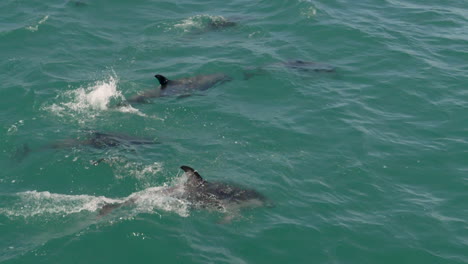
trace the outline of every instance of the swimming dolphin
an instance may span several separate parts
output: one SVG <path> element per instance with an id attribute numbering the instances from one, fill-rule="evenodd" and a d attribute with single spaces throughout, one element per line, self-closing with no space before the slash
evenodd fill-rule
<path id="1" fill-rule="evenodd" d="M 147 139 L 138 138 L 123 134 L 113 133 L 108 133 L 96 131 L 91 131 L 82 138 L 61 140 L 48 145 L 44 148 L 51 148 L 55 149 L 60 148 L 64 148 L 82 146 L 87 146 L 92 147 L 98 149 L 102 149 L 112 147 L 125 146 L 136 145 L 140 145 L 157 144 L 153 140 Z"/>
<path id="2" fill-rule="evenodd" d="M 226 18 L 222 16 L 198 15 L 189 18 L 185 20 L 180 24 L 176 24 L 175 27 L 181 27 L 185 32 L 189 32 L 192 34 L 201 34 L 213 31 L 220 31 L 225 29 L 234 27 L 239 26 L 237 22 L 233 21 L 233 19 L 238 21 L 240 18 Z"/>
<path id="3" fill-rule="evenodd" d="M 181 168 L 185 173 L 187 177 L 187 181 L 185 184 L 185 188 L 184 197 L 196 207 L 202 208 L 225 209 L 229 207 L 237 207 L 241 208 L 246 207 L 254 207 L 264 205 L 267 203 L 266 198 L 255 190 L 243 188 L 232 184 L 228 184 L 220 182 L 209 182 L 202 178 L 198 172 L 189 166 L 181 166 Z"/>
<path id="4" fill-rule="evenodd" d="M 329 64 L 316 62 L 299 60 L 290 60 L 288 61 L 280 62 L 279 64 L 289 68 L 298 70 L 303 71 L 324 72 L 334 72 L 336 68 Z"/>
<path id="5" fill-rule="evenodd" d="M 149 98 L 153 98 L 169 96 L 185 96 L 190 95 L 193 91 L 200 90 L 205 90 L 215 85 L 232 80 L 228 75 L 217 73 L 216 74 L 202 75 L 192 77 L 188 77 L 175 80 L 170 80 L 164 76 L 159 74 L 155 75 L 155 78 L 157 78 L 160 84 L 158 88 L 146 91 L 141 94 L 131 97 L 127 102 L 136 103 L 143 103 L 147 102 Z"/>
<path id="6" fill-rule="evenodd" d="M 329 64 L 310 61 L 298 60 L 289 60 L 275 63 L 252 69 L 251 68 L 244 72 L 244 79 L 249 79 L 255 75 L 264 74 L 266 68 L 271 68 L 283 67 L 303 72 L 323 72 L 330 73 L 335 72 L 336 68 Z"/>
<path id="7" fill-rule="evenodd" d="M 208 28 L 211 30 L 220 30 L 226 28 L 237 26 L 237 23 L 232 21 L 224 20 L 226 19 L 223 19 L 219 20 L 210 20 L 208 23 Z"/>
<path id="8" fill-rule="evenodd" d="M 181 186 L 174 186 L 164 190 L 164 194 L 182 199 L 187 201 L 191 204 L 193 208 L 215 210 L 231 214 L 226 215 L 222 222 L 227 222 L 233 219 L 238 211 L 245 208 L 251 208 L 263 206 L 271 207 L 272 205 L 266 197 L 254 190 L 241 187 L 236 185 L 219 182 L 210 182 L 203 179 L 197 171 L 187 165 L 179 167 L 185 172 L 187 179 Z M 138 196 L 131 195 L 124 202 L 118 203 L 109 203 L 104 205 L 99 212 L 99 217 L 105 216 L 117 208 L 133 204 L 138 201 Z"/>
<path id="9" fill-rule="evenodd" d="M 61 149 L 77 147 L 83 146 L 90 147 L 97 149 L 102 149 L 122 146 L 127 147 L 133 145 L 143 145 L 158 144 L 153 140 L 133 137 L 128 135 L 115 133 L 108 133 L 96 131 L 88 131 L 88 133 L 82 137 L 67 139 L 59 140 L 52 143 L 47 144 L 35 150 L 42 151 L 52 149 Z M 17 150 L 13 157 L 18 161 L 20 161 L 26 157 L 31 151 L 30 147 L 25 143 L 22 148 Z M 95 165 L 103 160 L 102 158 L 93 165 Z"/>

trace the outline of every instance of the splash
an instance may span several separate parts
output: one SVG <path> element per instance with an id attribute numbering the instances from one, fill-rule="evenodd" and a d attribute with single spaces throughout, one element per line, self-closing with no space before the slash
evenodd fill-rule
<path id="1" fill-rule="evenodd" d="M 137 199 L 135 203 L 136 207 L 135 211 L 139 213 L 155 213 L 155 210 L 161 210 L 170 212 L 174 212 L 183 217 L 189 217 L 189 209 L 190 203 L 186 200 L 180 199 L 178 193 L 184 190 L 178 186 L 174 187 L 160 186 L 162 187 L 154 187 L 148 188 L 144 190 L 133 194 L 128 197 L 128 199 L 133 198 Z"/>
<path id="2" fill-rule="evenodd" d="M 55 103 L 44 108 L 46 110 L 60 117 L 73 118 L 73 119 L 78 118 L 81 124 L 85 120 L 96 118 L 95 117 L 101 112 L 108 109 L 109 104 L 112 99 L 117 100 L 123 100 L 124 98 L 121 93 L 117 89 L 118 79 L 113 76 L 109 76 L 108 80 L 98 81 L 87 87 L 83 87 L 73 90 L 67 91 L 57 97 L 57 98 L 66 102 L 59 103 Z"/>
<path id="3" fill-rule="evenodd" d="M 117 89 L 117 85 L 118 81 L 115 77 L 111 76 L 107 79 L 109 80 L 95 82 L 95 84 L 89 87 L 85 88 L 79 88 L 79 89 L 67 92 L 68 96 L 74 99 L 72 102 L 64 103 L 63 105 L 72 110 L 77 112 L 81 112 L 89 110 L 107 110 L 109 103 L 112 98 L 120 99 L 124 99 L 121 93 Z"/>
<path id="4" fill-rule="evenodd" d="M 34 32 L 38 31 L 39 27 L 39 25 L 43 24 L 44 23 L 48 20 L 49 16 L 50 15 L 47 15 L 39 21 L 36 25 L 32 26 L 30 26 L 26 27 L 26 30 L 28 30 L 32 32 Z"/>
<path id="5" fill-rule="evenodd" d="M 8 128 L 7 133 L 9 135 L 13 135 L 17 133 L 19 127 L 20 127 L 24 125 L 24 121 L 23 120 L 19 120 L 19 121 L 13 124 Z"/>
<path id="6" fill-rule="evenodd" d="M 317 10 L 313 7 L 309 7 L 301 10 L 301 15 L 309 19 L 310 19 L 316 16 Z"/>
<path id="7" fill-rule="evenodd" d="M 125 101 L 124 97 L 118 89 L 118 79 L 115 74 L 110 76 L 105 80 L 98 81 L 87 87 L 81 87 L 63 93 L 56 97 L 63 102 L 50 105 L 42 108 L 45 110 L 52 113 L 57 116 L 66 118 L 70 118 L 73 120 L 78 120 L 79 123 L 83 123 L 89 120 L 93 120 L 103 112 L 110 110 L 134 114 L 145 117 L 148 116 L 131 106 L 111 107 L 112 103 L 119 103 Z M 157 118 L 155 116 L 150 117 Z"/>
<path id="8" fill-rule="evenodd" d="M 209 30 L 211 25 L 211 27 L 216 27 L 217 25 L 221 25 L 229 22 L 227 19 L 221 16 L 201 15 L 196 15 L 183 20 L 179 23 L 174 25 L 175 28 L 181 29 L 185 32 L 191 32 L 203 30 Z"/>

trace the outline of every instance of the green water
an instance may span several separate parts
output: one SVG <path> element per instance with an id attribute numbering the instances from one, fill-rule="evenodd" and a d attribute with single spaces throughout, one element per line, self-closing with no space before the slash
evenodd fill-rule
<path id="1" fill-rule="evenodd" d="M 468 4 L 463 1 L 302 1 L 147 1 L 75 1 L 55 0 L 35 1 L 3 0 L 0 4 L 0 137 L 1 141 L 0 206 L 0 262 L 9 263 L 427 263 L 468 263 L 468 175 L 468 97 L 466 76 L 468 72 Z M 262 207 L 241 211 L 228 223 L 219 223 L 227 213 L 210 210 L 196 210 L 186 201 L 150 192 L 177 184 L 182 178 L 181 165 L 193 166 L 209 181 L 232 182 L 260 192 L 274 203 L 275 207 Z M 156 98 L 149 104 L 114 107 L 126 98 L 157 86 L 156 73 L 172 79 L 212 73 L 225 73 L 233 80 L 187 97 Z M 123 134 L 133 137 L 153 140 L 156 144 L 97 149 L 86 145 L 54 149 L 45 147 L 61 140 L 81 138 L 89 130 Z M 335 72 L 302 71 L 277 63 L 290 60 L 314 61 L 337 67 Z M 136 205 L 119 209 L 104 217 L 97 217 L 103 203 L 123 200 L 131 194 L 142 195 Z M 218 29 L 209 28 L 209 22 L 223 20 L 236 21 L 237 26 Z M 255 72 L 247 79 L 245 72 Z"/>

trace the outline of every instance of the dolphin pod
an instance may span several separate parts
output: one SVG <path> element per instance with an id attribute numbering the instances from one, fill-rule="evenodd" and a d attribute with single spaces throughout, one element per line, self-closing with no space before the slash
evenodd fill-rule
<path id="1" fill-rule="evenodd" d="M 131 97 L 127 102 L 134 103 L 146 103 L 149 99 L 153 98 L 171 96 L 187 96 L 198 90 L 202 91 L 207 89 L 215 85 L 223 83 L 232 80 L 228 75 L 220 73 L 216 73 L 214 74 L 204 75 L 200 75 L 173 80 L 171 80 L 160 74 L 155 75 L 155 78 L 159 80 L 160 86 L 155 89 L 148 90 L 138 95 Z"/>
<path id="2" fill-rule="evenodd" d="M 243 209 L 265 206 L 270 208 L 273 204 L 264 196 L 255 190 L 227 183 L 206 180 L 195 170 L 187 165 L 179 167 L 184 171 L 187 180 L 179 186 L 175 186 L 163 189 L 162 194 L 174 197 L 188 202 L 195 209 L 217 210 L 223 212 L 235 212 L 223 218 L 223 222 L 227 222 L 234 218 L 237 212 Z M 170 79 L 160 74 L 154 75 L 160 85 L 153 89 L 144 91 L 127 99 L 125 103 L 148 103 L 153 98 L 173 96 L 188 96 L 197 91 L 202 91 L 231 80 L 228 75 L 221 73 L 201 75 L 176 79 Z M 156 144 L 153 140 L 140 139 L 117 134 L 93 131 L 83 138 L 61 140 L 40 149 L 52 149 L 82 146 L 88 146 L 94 148 L 101 149 L 121 146 L 151 144 Z M 279 67 L 308 72 L 335 72 L 335 67 L 329 64 L 296 59 L 274 63 L 250 69 L 245 74 L 246 78 L 264 72 L 267 67 Z M 140 193 L 134 193 L 120 202 L 106 203 L 101 207 L 98 213 L 98 217 L 103 217 L 122 207 L 134 205 L 142 198 Z M 218 30 L 238 26 L 238 23 L 224 19 L 211 19 L 204 24 L 207 30 Z M 31 150 L 25 144 L 20 151 L 25 155 Z M 87 2 L 79 0 L 73 2 L 77 6 L 85 6 Z M 100 159 L 96 163 L 100 162 L 105 159 Z"/>

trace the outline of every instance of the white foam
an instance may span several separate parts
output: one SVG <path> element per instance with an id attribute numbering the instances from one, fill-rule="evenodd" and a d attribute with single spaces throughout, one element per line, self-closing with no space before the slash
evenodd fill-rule
<path id="1" fill-rule="evenodd" d="M 175 213 L 186 218 L 189 214 L 189 206 L 188 202 L 177 197 L 173 192 L 178 188 L 163 186 L 148 188 L 130 195 L 124 198 L 109 198 L 102 196 L 57 194 L 46 191 L 41 192 L 35 191 L 28 191 L 15 194 L 21 200 L 9 208 L 0 208 L 0 213 L 9 217 L 24 217 L 24 218 L 45 216 L 50 217 L 54 216 L 59 217 L 64 217 L 68 215 L 84 212 L 97 212 L 107 203 L 122 203 L 130 199 L 135 199 L 135 203 L 127 208 L 127 216 L 131 217 L 135 214 L 142 213 L 157 213 L 162 210 Z"/>
<path id="2" fill-rule="evenodd" d="M 124 99 L 121 93 L 117 89 L 118 79 L 113 76 L 109 76 L 107 80 L 102 81 L 98 81 L 94 84 L 86 88 L 79 88 L 67 93 L 74 99 L 72 102 L 64 103 L 64 105 L 73 110 L 77 111 L 81 111 L 89 109 L 98 110 L 107 110 L 109 102 L 113 98 Z"/>
<path id="3" fill-rule="evenodd" d="M 137 206 L 136 211 L 139 213 L 157 213 L 157 210 L 161 210 L 165 211 L 174 212 L 183 217 L 189 216 L 189 202 L 185 200 L 176 197 L 181 197 L 177 194 L 183 191 L 183 189 L 176 187 L 171 187 L 163 186 L 161 187 L 154 187 L 148 188 L 142 191 L 132 194 L 127 198 L 136 198 L 135 205 Z"/>
<path id="4" fill-rule="evenodd" d="M 198 29 L 202 28 L 203 24 L 202 23 L 202 18 L 206 15 L 197 15 L 185 19 L 180 22 L 182 23 L 175 24 L 174 27 L 184 29 L 182 30 L 187 31 L 192 28 L 198 28 Z"/>
<path id="5" fill-rule="evenodd" d="M 94 83 L 86 87 L 80 87 L 76 89 L 67 91 L 58 95 L 56 99 L 57 99 L 63 102 L 56 103 L 43 107 L 43 110 L 50 112 L 55 115 L 61 117 L 70 118 L 73 120 L 77 120 L 79 123 L 83 123 L 89 120 L 92 120 L 99 116 L 102 112 L 111 110 L 126 113 L 135 114 L 140 116 L 163 120 L 156 116 L 148 116 L 130 105 L 110 108 L 112 102 L 117 103 L 125 101 L 125 98 L 118 89 L 118 79 L 114 73 L 104 80 L 97 81 Z"/>
<path id="6" fill-rule="evenodd" d="M 124 98 L 121 93 L 117 89 L 118 79 L 113 76 L 109 76 L 106 80 L 98 81 L 87 87 L 80 87 L 76 89 L 67 91 L 58 95 L 56 99 L 64 101 L 59 103 L 54 103 L 48 106 L 43 107 L 43 109 L 52 113 L 57 116 L 62 117 L 76 119 L 81 123 L 85 122 L 86 120 L 93 119 L 101 112 L 107 110 L 110 102 L 112 99 L 123 100 Z"/>
<path id="7" fill-rule="evenodd" d="M 14 216 L 31 217 L 39 215 L 54 214 L 63 216 L 84 211 L 88 211 L 92 212 L 98 210 L 106 203 L 122 202 L 122 200 L 108 198 L 101 196 L 98 197 L 86 195 L 76 195 L 56 194 L 45 191 L 43 192 L 29 191 L 17 193 L 17 195 L 21 201 L 12 208 L 1 208 L 0 213 L 9 216 Z"/>
<path id="8" fill-rule="evenodd" d="M 50 15 L 47 15 L 39 21 L 36 25 L 32 26 L 30 26 L 26 27 L 26 29 L 32 32 L 34 32 L 38 31 L 39 27 L 39 25 L 43 24 L 44 23 L 48 20 L 49 16 Z"/>
<path id="9" fill-rule="evenodd" d="M 147 184 L 151 184 L 151 180 L 157 177 L 157 174 L 162 171 L 163 167 L 163 163 L 159 162 L 155 162 L 151 164 L 145 164 L 141 162 L 132 162 L 120 156 L 113 157 L 107 158 L 106 157 L 106 161 L 113 170 L 116 178 L 120 179 L 128 177 L 132 177 L 137 179 L 141 182 Z"/>
<path id="10" fill-rule="evenodd" d="M 196 15 L 191 17 L 190 17 L 181 21 L 181 23 L 175 24 L 174 27 L 177 28 L 181 29 L 185 32 L 188 32 L 193 30 L 197 30 L 204 29 L 206 26 L 208 21 L 215 22 L 213 23 L 220 22 L 225 22 L 228 20 L 227 19 L 221 16 L 203 15 Z"/>
<path id="11" fill-rule="evenodd" d="M 17 133 L 19 127 L 23 126 L 24 125 L 24 121 L 23 120 L 19 120 L 19 121 L 11 125 L 9 129 L 8 127 L 7 133 L 8 135 L 12 135 Z"/>
<path id="12" fill-rule="evenodd" d="M 127 106 L 122 106 L 117 108 L 117 111 L 124 113 L 129 113 L 139 115 L 137 116 L 147 117 L 159 120 L 164 121 L 164 118 L 159 117 L 155 115 L 148 115 L 143 113 L 139 110 L 135 108 L 130 105 L 125 105 Z"/>
<path id="13" fill-rule="evenodd" d="M 315 17 L 317 12 L 317 10 L 313 7 L 309 7 L 301 10 L 301 15 L 309 19 Z"/>

